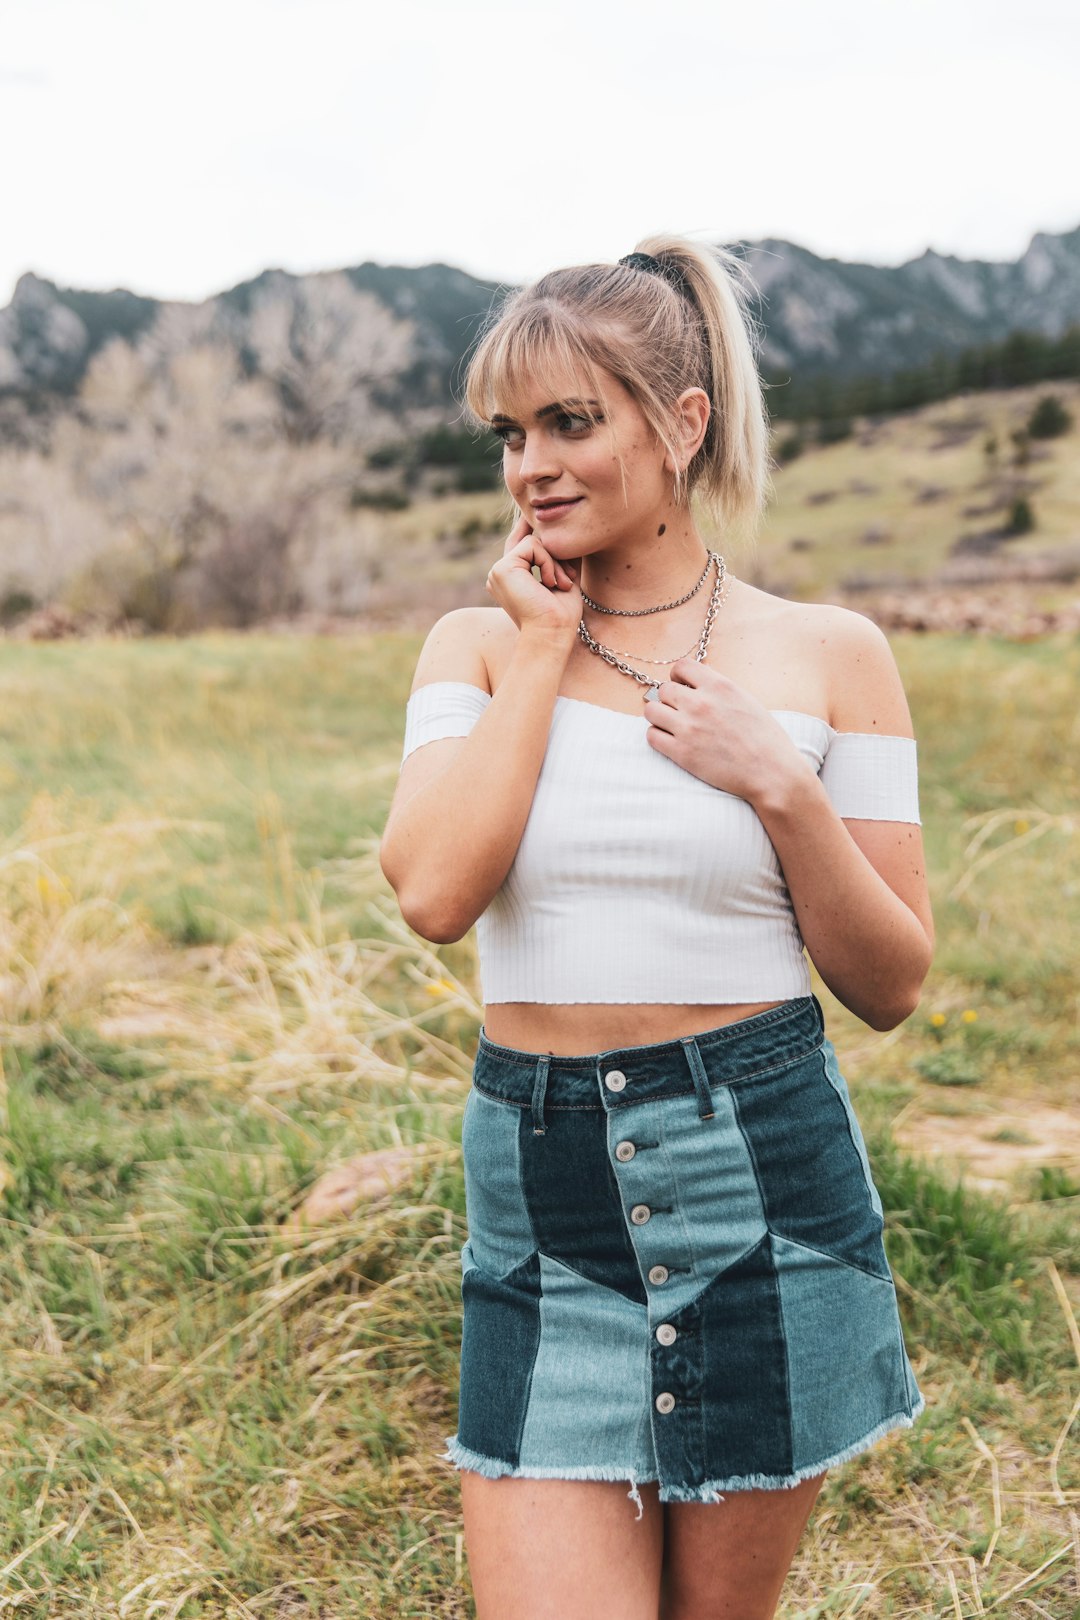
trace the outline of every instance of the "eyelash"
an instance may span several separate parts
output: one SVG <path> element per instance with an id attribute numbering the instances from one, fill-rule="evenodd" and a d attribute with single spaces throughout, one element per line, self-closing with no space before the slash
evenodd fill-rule
<path id="1" fill-rule="evenodd" d="M 587 428 L 604 420 L 600 417 L 589 418 L 575 413 L 563 413 L 554 419 L 560 426 L 565 423 L 575 422 L 584 423 Z M 493 433 L 509 448 L 514 448 L 510 444 L 507 436 L 512 433 L 517 433 L 522 431 L 518 428 L 508 426 L 492 428 Z"/>

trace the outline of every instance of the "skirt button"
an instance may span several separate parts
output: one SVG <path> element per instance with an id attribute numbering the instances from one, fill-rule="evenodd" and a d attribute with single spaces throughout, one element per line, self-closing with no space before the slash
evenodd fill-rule
<path id="1" fill-rule="evenodd" d="M 663 1392 L 656 1397 L 655 1404 L 657 1410 L 662 1413 L 668 1413 L 672 1411 L 676 1403 L 674 1395 L 669 1392 Z"/>
<path id="2" fill-rule="evenodd" d="M 677 1337 L 677 1330 L 669 1323 L 661 1324 L 656 1330 L 655 1337 L 663 1345 L 667 1346 L 673 1343 Z"/>
<path id="3" fill-rule="evenodd" d="M 614 1070 L 607 1074 L 605 1078 L 605 1083 L 608 1089 L 614 1092 L 618 1092 L 625 1088 L 627 1081 L 625 1074 L 622 1071 Z"/>
<path id="4" fill-rule="evenodd" d="M 660 1285 L 666 1282 L 669 1277 L 669 1269 L 662 1264 L 651 1267 L 647 1275 L 649 1282 L 655 1285 Z"/>
<path id="5" fill-rule="evenodd" d="M 618 1160 L 622 1162 L 627 1162 L 635 1156 L 636 1150 L 635 1144 L 628 1140 L 622 1140 L 616 1146 L 615 1151 L 615 1155 Z"/>
<path id="6" fill-rule="evenodd" d="M 638 1204 L 631 1209 L 630 1216 L 631 1220 L 634 1224 L 641 1225 L 647 1222 L 651 1216 L 651 1210 L 648 1205 Z"/>

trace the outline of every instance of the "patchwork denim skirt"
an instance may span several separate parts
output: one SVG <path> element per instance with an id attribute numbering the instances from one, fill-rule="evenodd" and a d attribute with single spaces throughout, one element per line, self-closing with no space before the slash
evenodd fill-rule
<path id="1" fill-rule="evenodd" d="M 882 1241 L 883 1215 L 860 1128 L 816 996 L 810 994 L 694 1036 L 563 1058 L 493 1044 L 481 1028 L 462 1129 L 468 1239 L 461 1250 L 462 1332 L 458 1428 L 442 1457 L 489 1477 L 625 1480 L 641 1514 L 639 1483 L 657 1481 L 660 1501 L 719 1501 L 727 1490 L 789 1487 L 870 1447 L 890 1430 L 910 1426 L 925 1406 L 906 1352 L 894 1283 Z"/>

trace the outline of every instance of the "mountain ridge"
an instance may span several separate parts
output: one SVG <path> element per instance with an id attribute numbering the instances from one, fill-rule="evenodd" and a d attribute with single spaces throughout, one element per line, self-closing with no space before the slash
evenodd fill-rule
<path id="1" fill-rule="evenodd" d="M 76 394 L 94 356 L 113 341 L 127 344 L 152 366 L 202 342 L 228 344 L 247 375 L 267 374 L 282 388 L 296 387 L 301 372 L 338 367 L 334 432 L 347 434 L 393 416 L 409 431 L 445 417 L 452 405 L 461 367 L 494 296 L 515 284 L 481 279 L 443 261 L 410 268 L 367 261 L 354 266 L 299 274 L 273 267 L 200 301 L 158 299 L 119 287 L 105 291 L 64 288 L 30 270 L 19 277 L 10 303 L 0 311 L 0 397 L 62 400 Z M 1035 232 L 1025 252 L 1012 262 L 964 259 L 931 249 L 895 267 L 824 257 L 779 237 L 724 244 L 746 262 L 760 293 L 753 310 L 761 335 L 760 364 L 765 375 L 819 375 L 841 379 L 894 372 L 1025 330 L 1055 338 L 1080 319 L 1080 228 L 1061 233 Z M 350 385 L 365 393 L 364 410 L 351 421 L 347 396 Z"/>

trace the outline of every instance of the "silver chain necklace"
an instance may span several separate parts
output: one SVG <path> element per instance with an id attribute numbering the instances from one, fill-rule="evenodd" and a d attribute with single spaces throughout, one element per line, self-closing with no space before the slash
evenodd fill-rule
<path id="1" fill-rule="evenodd" d="M 726 567 L 724 559 L 720 554 L 710 551 L 706 565 L 706 573 L 710 565 L 715 565 L 716 574 L 703 627 L 696 646 L 695 657 L 699 663 L 704 660 L 716 614 L 726 599 L 725 585 Z M 630 676 L 648 687 L 644 700 L 657 700 L 660 688 L 654 678 L 635 669 L 620 658 L 616 652 L 595 640 L 589 632 L 583 617 L 579 620 L 578 635 L 589 649 L 621 672 Z M 655 612 L 663 609 L 652 608 L 641 610 L 615 610 L 635 614 Z M 672 663 L 677 660 L 660 660 L 640 659 L 644 662 Z M 582 593 L 586 603 L 590 600 Z"/>
<path id="2" fill-rule="evenodd" d="M 640 616 L 668 610 L 684 603 L 697 593 L 706 578 L 714 554 L 707 551 L 706 562 L 702 573 L 694 587 L 684 596 L 670 603 L 641 609 L 622 610 L 602 605 L 596 602 L 582 590 L 584 604 L 598 612 L 622 616 Z"/>
<path id="3" fill-rule="evenodd" d="M 648 664 L 665 665 L 670 665 L 679 658 L 688 656 L 695 651 L 696 643 L 674 659 L 670 657 L 664 658 L 647 658 L 643 655 L 639 655 L 627 650 L 616 650 L 621 657 L 634 659 L 638 663 L 644 662 Z"/>

